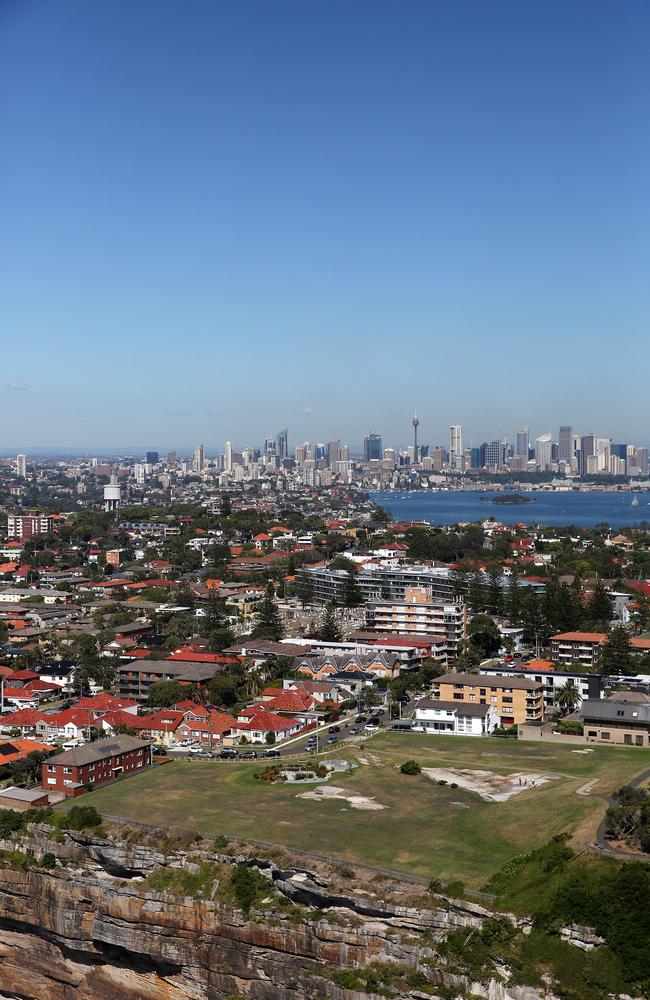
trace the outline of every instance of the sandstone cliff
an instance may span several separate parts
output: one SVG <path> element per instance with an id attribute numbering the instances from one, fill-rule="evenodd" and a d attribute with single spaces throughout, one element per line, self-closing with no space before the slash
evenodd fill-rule
<path id="1" fill-rule="evenodd" d="M 370 967 L 401 969 L 419 976 L 416 986 L 382 989 L 379 994 L 414 997 L 468 995 L 470 984 L 446 971 L 436 954 L 436 945 L 451 927 L 479 928 L 486 911 L 470 903 L 441 900 L 415 906 L 396 885 L 341 889 L 341 880 L 276 864 L 268 859 L 244 858 L 268 878 L 269 892 L 283 904 L 274 907 L 262 899 L 249 914 L 219 898 L 217 878 L 211 899 L 152 891 L 145 876 L 152 871 L 193 869 L 205 858 L 225 867 L 243 859 L 210 851 L 206 844 L 189 851 L 166 852 L 80 834 L 67 834 L 62 842 L 53 841 L 47 828 L 32 828 L 27 838 L 3 846 L 31 852 L 28 861 L 0 862 L 0 995 L 25 1000 L 219 1000 L 243 996 L 264 1000 L 301 1000 L 305 998 L 353 1000 L 374 995 L 341 985 L 332 972 Z M 472 990 L 494 1000 L 536 1000 L 539 994 L 494 980 Z M 41 867 L 46 852 L 56 856 L 60 860 L 50 869 Z"/>

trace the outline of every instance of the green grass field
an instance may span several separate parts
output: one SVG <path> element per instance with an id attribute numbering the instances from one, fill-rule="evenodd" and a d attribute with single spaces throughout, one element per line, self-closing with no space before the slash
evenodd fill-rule
<path id="1" fill-rule="evenodd" d="M 588 754 L 574 753 L 571 747 L 538 743 L 389 733 L 374 737 L 360 750 L 337 751 L 353 758 L 364 756 L 371 761 L 342 776 L 335 776 L 330 783 L 374 799 L 386 807 L 382 812 L 352 809 L 345 801 L 309 801 L 297 797 L 311 786 L 268 785 L 255 780 L 254 775 L 265 767 L 263 763 L 174 762 L 92 793 L 92 803 L 103 812 L 166 827 L 191 821 L 202 831 L 249 837 L 357 861 L 450 880 L 459 879 L 476 888 L 515 854 L 541 845 L 557 832 L 570 831 L 578 848 L 593 838 L 606 804 L 599 798 L 575 794 L 591 778 L 599 778 L 594 790 L 608 793 L 650 766 L 650 751 L 596 747 Z M 409 777 L 399 773 L 399 765 L 412 757 L 424 767 L 460 767 L 502 773 L 525 771 L 555 775 L 553 782 L 527 790 L 503 803 L 485 802 L 475 793 L 437 784 L 424 775 Z"/>

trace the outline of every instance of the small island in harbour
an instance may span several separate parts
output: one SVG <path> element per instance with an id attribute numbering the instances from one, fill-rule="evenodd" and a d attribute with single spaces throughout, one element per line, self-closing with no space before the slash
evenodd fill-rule
<path id="1" fill-rule="evenodd" d="M 481 498 L 482 502 L 490 502 L 496 504 L 531 504 L 537 501 L 531 497 L 522 494 L 514 493 L 507 493 L 493 498 Z"/>

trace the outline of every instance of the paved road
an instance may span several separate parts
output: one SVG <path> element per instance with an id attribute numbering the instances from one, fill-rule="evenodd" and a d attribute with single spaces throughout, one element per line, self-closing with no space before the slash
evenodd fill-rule
<path id="1" fill-rule="evenodd" d="M 320 728 L 318 732 L 318 751 L 334 750 L 337 746 L 350 740 L 360 739 L 371 734 L 366 733 L 364 727 L 366 723 L 355 721 L 359 716 L 353 715 L 347 718 Z M 313 730 L 299 738 L 291 740 L 287 744 L 276 747 L 281 757 L 304 756 L 307 751 L 307 741 L 317 733 Z M 187 750 L 170 751 L 168 755 L 174 759 L 188 759 L 196 756 Z M 381 730 L 388 728 L 388 712 L 386 708 L 379 717 Z M 256 746 L 250 748 L 256 752 L 258 759 L 264 759 L 267 747 Z M 372 714 L 378 710 L 373 710 L 363 713 L 363 717 L 368 723 Z M 249 748 L 237 748 L 238 754 L 245 753 Z M 334 742 L 328 742 L 334 736 Z M 214 752 L 219 753 L 217 748 Z"/>

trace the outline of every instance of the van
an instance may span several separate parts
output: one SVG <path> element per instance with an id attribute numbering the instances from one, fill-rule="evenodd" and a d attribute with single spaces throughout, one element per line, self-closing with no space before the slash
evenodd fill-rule
<path id="1" fill-rule="evenodd" d="M 83 745 L 82 741 L 75 740 L 69 741 L 63 744 L 62 747 L 63 751 L 67 751 L 70 750 L 75 749 Z"/>

